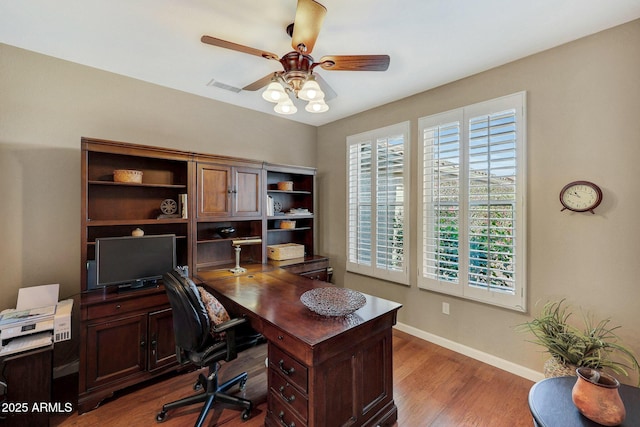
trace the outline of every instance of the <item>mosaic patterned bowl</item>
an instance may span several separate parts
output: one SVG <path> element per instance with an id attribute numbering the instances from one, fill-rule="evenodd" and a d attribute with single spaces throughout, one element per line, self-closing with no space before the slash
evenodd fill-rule
<path id="1" fill-rule="evenodd" d="M 352 313 L 362 307 L 366 304 L 366 297 L 359 292 L 350 289 L 329 287 L 318 288 L 307 291 L 301 295 L 300 299 L 303 304 L 312 311 L 323 316 L 345 316 Z"/>

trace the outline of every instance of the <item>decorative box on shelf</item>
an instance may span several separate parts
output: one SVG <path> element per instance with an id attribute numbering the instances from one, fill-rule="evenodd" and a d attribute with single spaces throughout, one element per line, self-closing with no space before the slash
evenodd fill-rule
<path id="1" fill-rule="evenodd" d="M 285 243 L 287 244 L 267 245 L 267 255 L 269 259 L 276 260 L 285 260 L 304 257 L 304 245 L 292 243 Z"/>

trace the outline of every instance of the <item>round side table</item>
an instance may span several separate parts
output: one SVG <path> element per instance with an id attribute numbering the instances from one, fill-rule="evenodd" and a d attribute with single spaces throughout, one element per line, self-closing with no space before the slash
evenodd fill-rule
<path id="1" fill-rule="evenodd" d="M 535 427 L 602 427 L 601 425 L 590 420 L 582 415 L 572 402 L 571 393 L 577 377 L 569 376 L 549 378 L 536 383 L 530 390 L 528 400 Z M 619 426 L 624 427 L 640 427 L 640 388 L 630 386 L 622 384 L 618 390 L 625 406 L 626 414 L 625 421 Z"/>

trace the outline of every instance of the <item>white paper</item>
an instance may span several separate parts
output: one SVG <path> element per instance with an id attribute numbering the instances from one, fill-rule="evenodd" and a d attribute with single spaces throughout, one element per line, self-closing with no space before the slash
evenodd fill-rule
<path id="1" fill-rule="evenodd" d="M 51 284 L 47 285 L 42 285 L 23 288 L 19 288 L 16 310 L 28 310 L 40 307 L 54 306 L 58 303 L 59 291 L 59 284 Z"/>

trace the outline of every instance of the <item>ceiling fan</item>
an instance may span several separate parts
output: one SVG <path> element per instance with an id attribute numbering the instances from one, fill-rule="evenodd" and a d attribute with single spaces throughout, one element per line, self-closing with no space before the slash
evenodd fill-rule
<path id="1" fill-rule="evenodd" d="M 280 58 L 276 54 L 205 35 L 200 39 L 203 43 L 249 54 L 280 62 L 284 70 L 268 74 L 268 75 L 244 87 L 243 90 L 255 91 L 269 85 L 263 94 L 265 100 L 276 103 L 274 110 L 282 114 L 293 114 L 298 110 L 289 97 L 288 92 L 301 99 L 309 102 L 305 110 L 315 113 L 327 111 L 328 107 L 325 101 L 325 94 L 318 83 L 319 81 L 327 92 L 326 99 L 334 97 L 335 93 L 319 75 L 313 73 L 315 68 L 319 66 L 325 70 L 356 71 L 387 71 L 391 57 L 387 55 L 335 55 L 323 56 L 317 63 L 310 54 L 313 49 L 327 11 L 324 6 L 313 0 L 298 0 L 294 22 L 287 27 L 287 33 L 291 36 L 293 50 Z"/>

